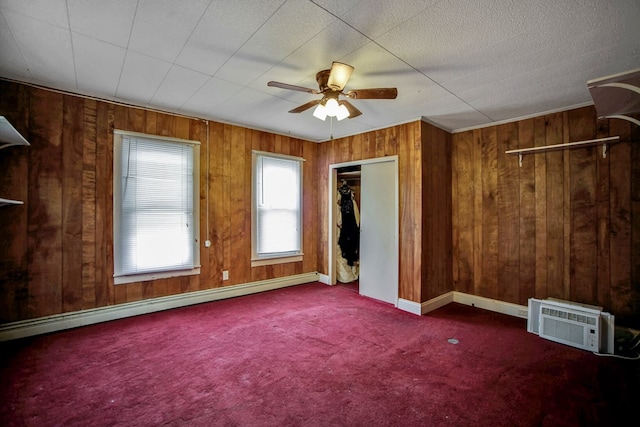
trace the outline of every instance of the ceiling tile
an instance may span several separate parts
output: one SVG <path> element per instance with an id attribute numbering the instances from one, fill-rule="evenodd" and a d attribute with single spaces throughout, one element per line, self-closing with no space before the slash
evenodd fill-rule
<path id="1" fill-rule="evenodd" d="M 220 69 L 216 74 L 216 77 L 242 85 L 247 85 L 303 45 L 335 20 L 331 15 L 322 12 L 310 2 L 303 0 L 288 0 Z"/>
<path id="2" fill-rule="evenodd" d="M 188 40 L 176 63 L 190 69 L 212 75 L 262 26 L 278 8 L 282 4 L 282 0 L 270 0 L 268 1 L 245 1 L 241 2 L 219 1 L 212 2 Z"/>
<path id="3" fill-rule="evenodd" d="M 129 51 L 126 56 L 117 91 L 118 98 L 146 105 L 161 84 L 172 65 L 172 64 L 153 58 L 130 51 Z"/>
<path id="4" fill-rule="evenodd" d="M 137 52 L 165 61 L 174 62 L 209 4 L 209 0 L 191 0 L 186 8 L 184 3 L 173 0 L 139 0 L 130 41 L 128 47 Z"/>
<path id="5" fill-rule="evenodd" d="M 4 17 L 4 15 L 0 10 L 0 74 L 7 77 L 19 79 L 21 77 L 30 76 L 29 70 L 23 58 L 18 45 L 12 34 L 7 22 Z"/>
<path id="6" fill-rule="evenodd" d="M 126 47 L 128 44 L 133 22 L 136 12 L 137 0 L 68 0 L 70 27 L 72 31 L 91 37 L 95 39 L 122 47 Z"/>
<path id="7" fill-rule="evenodd" d="M 196 91 L 206 83 L 209 78 L 206 74 L 199 73 L 179 66 L 173 65 L 149 103 L 160 108 L 169 106 L 174 108 L 177 106 L 181 107 Z"/>
<path id="8" fill-rule="evenodd" d="M 5 11 L 4 15 L 8 22 L 11 32 L 19 46 L 34 83 L 40 83 L 66 90 L 77 90 L 71 39 L 71 35 L 69 31 L 17 13 Z"/>
<path id="9" fill-rule="evenodd" d="M 185 113 L 199 114 L 206 118 L 213 119 L 217 107 L 224 103 L 228 99 L 243 89 L 243 86 L 238 85 L 212 77 L 194 94 L 181 106 L 181 111 Z"/>
<path id="10" fill-rule="evenodd" d="M 0 9 L 3 9 L 15 12 L 24 16 L 38 20 L 42 22 L 62 28 L 69 28 L 68 13 L 67 14 L 66 0 L 2 0 L 0 3 Z"/>
<path id="11" fill-rule="evenodd" d="M 124 48 L 100 41 L 78 34 L 73 34 L 73 47 L 76 66 L 77 82 L 78 89 L 84 93 L 89 93 L 95 96 L 101 96 L 110 98 L 115 97 L 126 52 Z"/>

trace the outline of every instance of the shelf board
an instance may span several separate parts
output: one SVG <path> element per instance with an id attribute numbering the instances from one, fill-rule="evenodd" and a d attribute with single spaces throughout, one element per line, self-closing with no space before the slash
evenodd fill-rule
<path id="1" fill-rule="evenodd" d="M 21 205 L 25 203 L 21 201 L 8 199 L 0 198 L 0 206 L 15 205 Z"/>
<path id="2" fill-rule="evenodd" d="M 4 116 L 0 116 L 0 149 L 15 145 L 30 146 L 29 142 L 18 132 Z"/>

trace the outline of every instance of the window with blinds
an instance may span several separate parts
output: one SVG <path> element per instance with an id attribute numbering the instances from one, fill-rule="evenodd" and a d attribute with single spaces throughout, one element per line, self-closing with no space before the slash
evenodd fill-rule
<path id="1" fill-rule="evenodd" d="M 125 283 L 129 281 L 172 276 L 177 272 L 194 275 L 193 270 L 199 266 L 198 224 L 197 195 L 197 168 L 199 146 L 197 142 L 120 132 L 114 134 L 114 274 L 117 283 Z"/>
<path id="2" fill-rule="evenodd" d="M 302 254 L 302 163 L 303 159 L 294 157 L 261 152 L 253 152 L 253 169 L 254 179 L 253 192 L 254 208 L 252 212 L 253 223 L 252 234 L 252 265 L 257 265 L 281 262 L 289 262 L 301 260 Z"/>

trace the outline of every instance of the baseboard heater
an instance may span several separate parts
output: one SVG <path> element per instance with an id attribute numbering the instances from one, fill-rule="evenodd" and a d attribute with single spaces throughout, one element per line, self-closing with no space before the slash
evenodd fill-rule
<path id="1" fill-rule="evenodd" d="M 598 353 L 614 354 L 614 316 L 602 311 L 602 307 L 588 305 L 552 298 L 543 300 L 531 298 L 528 301 L 528 313 L 527 330 L 549 340 Z"/>

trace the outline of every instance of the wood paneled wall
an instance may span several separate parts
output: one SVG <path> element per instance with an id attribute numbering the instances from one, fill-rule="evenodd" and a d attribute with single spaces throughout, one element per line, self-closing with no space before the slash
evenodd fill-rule
<path id="1" fill-rule="evenodd" d="M 610 136 L 620 136 L 621 140 L 638 139 L 638 130 L 623 120 L 597 120 L 593 106 L 568 111 L 453 135 L 453 276 L 455 290 L 494 299 L 526 305 L 529 297 L 544 298 L 553 297 L 602 306 L 617 316 L 617 321 L 638 326 L 640 318 L 640 206 L 640 146 L 626 142 L 611 147 L 605 159 L 601 156 L 601 146 L 526 155 L 520 169 L 517 156 L 504 155 L 505 150 L 571 142 Z"/>
<path id="2" fill-rule="evenodd" d="M 13 147 L 0 151 L 0 193 L 1 197 L 25 200 L 25 205 L 0 207 L 0 322 L 6 322 L 123 303 L 199 290 L 317 271 L 318 182 L 315 178 L 317 167 L 317 144 L 224 124 L 202 121 L 63 94 L 0 80 L 0 111 L 31 143 L 31 147 Z M 206 249 L 201 243 L 201 275 L 164 279 L 119 285 L 113 285 L 112 201 L 113 147 L 113 128 L 150 134 L 197 140 L 201 142 L 200 211 L 202 244 L 206 239 L 206 221 L 208 213 L 211 247 Z M 251 268 L 251 153 L 254 149 L 304 157 L 304 262 Z M 229 280 L 222 282 L 222 270 L 229 270 Z M 207 209 L 207 172 L 210 177 Z M 209 127 L 209 146 L 207 150 L 207 127 Z"/>
<path id="3" fill-rule="evenodd" d="M 451 166 L 450 135 L 427 123 L 415 122 L 321 143 L 319 150 L 320 211 L 320 227 L 318 249 L 318 266 L 321 273 L 328 274 L 328 199 L 327 188 L 329 165 L 381 157 L 397 155 L 399 165 L 399 235 L 400 239 L 399 270 L 399 297 L 416 302 L 422 302 L 429 298 L 452 290 L 451 273 Z"/>

